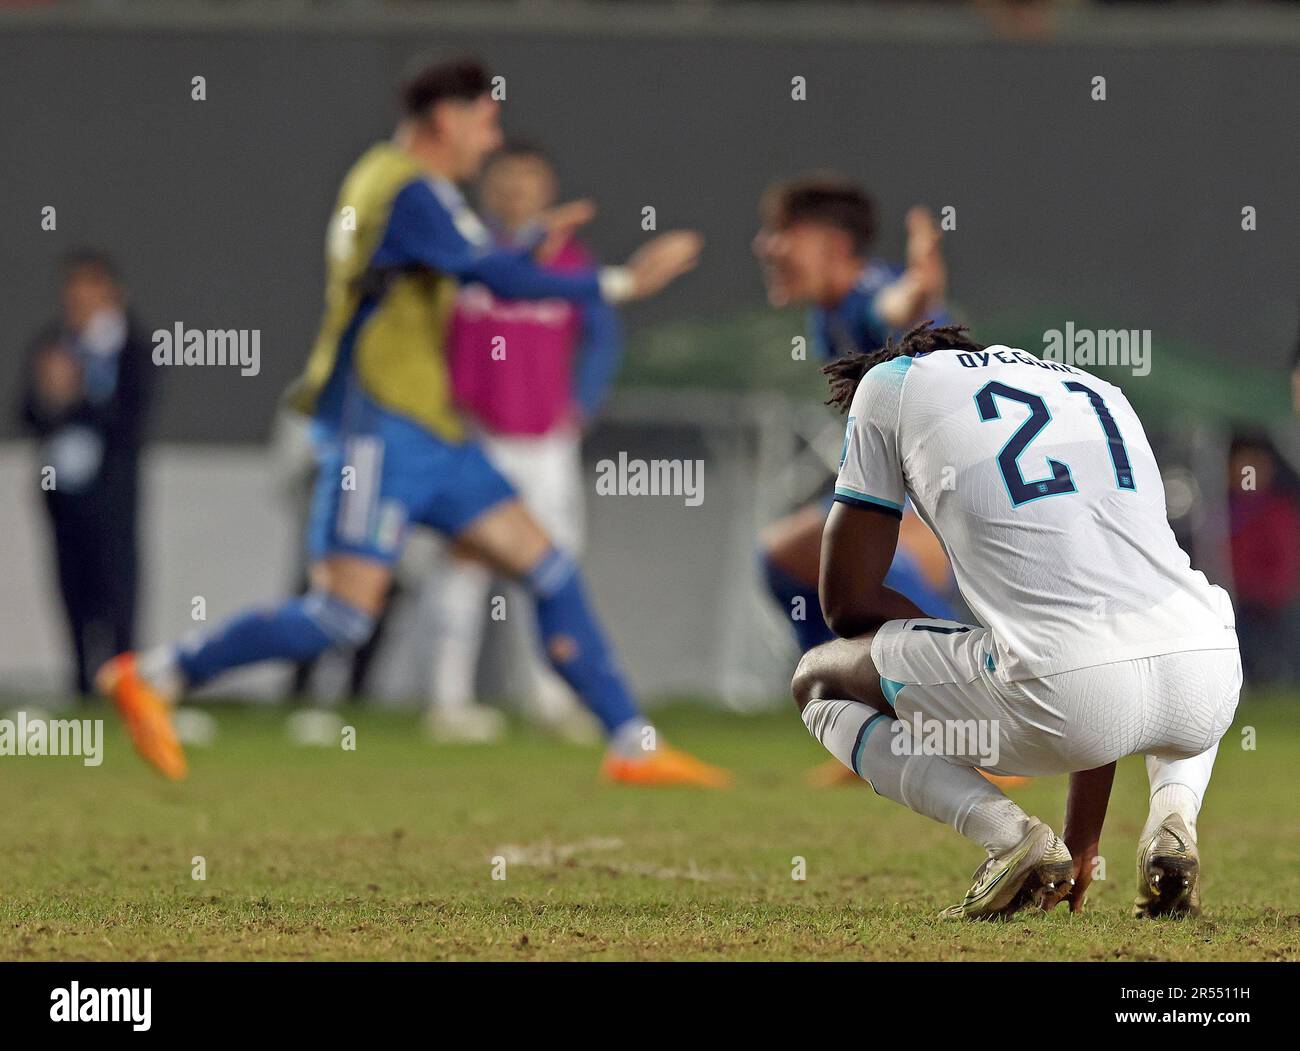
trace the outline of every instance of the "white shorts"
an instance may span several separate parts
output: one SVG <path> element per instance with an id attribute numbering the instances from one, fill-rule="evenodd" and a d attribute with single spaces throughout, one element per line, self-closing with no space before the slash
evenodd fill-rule
<path id="1" fill-rule="evenodd" d="M 573 429 L 559 428 L 547 434 L 535 436 L 509 436 L 484 431 L 478 437 L 488 457 L 518 492 L 521 499 L 557 547 L 574 556 L 581 554 L 585 537 L 585 504 L 583 492 L 580 433 Z"/>
<path id="2" fill-rule="evenodd" d="M 944 745 L 942 753 L 955 762 L 1002 774 L 1047 775 L 1097 768 L 1128 754 L 1148 754 L 1170 759 L 1190 758 L 1214 746 L 1232 723 L 1243 677 L 1238 649 L 1194 650 L 1112 663 L 1014 682 L 1002 679 L 994 663 L 992 641 L 988 629 L 945 620 L 915 619 L 886 622 L 873 638 L 871 654 L 885 693 L 900 720 Z"/>

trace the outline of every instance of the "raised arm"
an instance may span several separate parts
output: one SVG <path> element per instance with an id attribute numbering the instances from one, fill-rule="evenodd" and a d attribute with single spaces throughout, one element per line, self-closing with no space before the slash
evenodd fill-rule
<path id="1" fill-rule="evenodd" d="M 941 233 L 930 212 L 922 207 L 914 207 L 908 213 L 906 220 L 908 238 L 906 271 L 893 282 L 882 289 L 875 298 L 873 309 L 889 327 L 897 329 L 907 328 L 942 308 L 946 293 L 947 277 L 946 264 L 940 247 Z"/>
<path id="2" fill-rule="evenodd" d="M 650 296 L 695 266 L 703 242 L 698 235 L 684 230 L 661 234 L 638 249 L 623 266 L 559 273 L 546 270 L 535 262 L 530 248 L 514 249 L 487 248 L 468 239 L 427 181 L 415 180 L 402 189 L 395 199 L 385 236 L 372 262 L 378 269 L 420 265 L 451 274 L 465 281 L 479 281 L 500 297 L 519 299 L 561 298 L 579 302 L 599 300 L 614 303 Z"/>

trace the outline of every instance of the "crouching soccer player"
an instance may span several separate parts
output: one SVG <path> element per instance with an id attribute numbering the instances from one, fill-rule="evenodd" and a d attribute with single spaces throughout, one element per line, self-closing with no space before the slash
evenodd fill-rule
<path id="1" fill-rule="evenodd" d="M 975 918 L 1007 915 L 1031 903 L 1048 908 L 1067 896 L 1078 910 L 1090 878 L 1117 758 L 1144 754 L 1152 793 L 1138 855 L 1138 917 L 1199 911 L 1197 821 L 1219 740 L 1232 721 L 1243 677 L 1228 595 L 1191 568 L 1168 525 L 1160 473 L 1139 420 L 1118 387 L 1080 370 L 1002 346 L 982 347 L 960 329 L 920 326 L 881 350 L 831 363 L 832 402 L 848 411 L 847 444 L 821 549 L 820 600 L 827 622 L 841 638 L 807 652 L 792 683 L 807 728 L 832 754 L 881 794 L 949 825 L 988 852 L 965 899 L 945 915 Z M 940 536 L 977 625 L 930 619 L 909 600 L 884 586 L 905 495 Z M 974 771 L 982 757 L 923 747 L 912 731 L 934 727 L 986 728 L 997 755 L 994 772 L 1031 775 L 1072 774 L 1063 840 Z"/>
<path id="2" fill-rule="evenodd" d="M 169 777 L 183 777 L 187 766 L 169 718 L 171 701 L 233 668 L 265 660 L 304 661 L 332 646 L 355 647 L 367 639 L 389 591 L 392 569 L 410 525 L 424 525 L 441 531 L 503 573 L 523 582 L 532 594 L 545 651 L 556 670 L 601 721 L 610 741 L 603 772 L 611 780 L 642 784 L 722 785 L 728 775 L 662 743 L 640 713 L 585 596 L 576 563 L 552 544 L 475 442 L 468 441 L 452 406 L 443 344 L 458 282 L 474 280 L 505 297 L 619 301 L 652 294 L 695 264 L 700 242 L 696 234 L 666 234 L 644 245 L 625 266 L 558 274 L 537 267 L 527 246 L 498 251 L 455 185 L 475 175 L 485 156 L 502 143 L 489 74 L 479 63 L 467 60 L 428 68 L 403 86 L 404 117 L 394 139 L 367 150 L 344 180 L 329 233 L 326 307 L 320 335 L 290 403 L 313 417 L 320 465 L 310 528 L 312 591 L 271 609 L 246 612 L 196 639 L 140 655 L 122 654 L 103 668 L 98 685 L 113 697 L 142 755 Z M 589 214 L 589 205 L 555 209 L 541 233 L 560 237 Z"/>

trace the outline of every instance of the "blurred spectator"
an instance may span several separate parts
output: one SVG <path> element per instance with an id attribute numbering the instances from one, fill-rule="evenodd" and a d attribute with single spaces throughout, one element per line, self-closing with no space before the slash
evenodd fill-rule
<path id="1" fill-rule="evenodd" d="M 134 324 L 114 262 L 100 252 L 84 251 L 69 255 L 60 266 L 62 318 L 41 332 L 33 343 L 25 377 L 22 416 L 39 440 L 40 480 L 51 522 L 59 587 L 71 637 L 78 695 L 89 695 L 95 667 L 113 654 L 132 649 L 137 597 L 137 515 L 139 455 L 152 372 L 149 337 Z"/>
<path id="2" fill-rule="evenodd" d="M 1300 681 L 1300 501 L 1293 485 L 1283 478 L 1283 470 L 1268 440 L 1241 436 L 1234 441 L 1231 451 L 1229 501 L 1231 558 L 1236 588 L 1237 625 L 1246 680 L 1256 686 Z"/>

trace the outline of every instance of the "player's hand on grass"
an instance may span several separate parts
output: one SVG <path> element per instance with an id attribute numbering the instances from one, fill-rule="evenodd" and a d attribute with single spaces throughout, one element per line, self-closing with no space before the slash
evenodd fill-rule
<path id="1" fill-rule="evenodd" d="M 1088 888 L 1093 880 L 1099 848 L 1099 844 L 1115 772 L 1116 764 L 1112 762 L 1103 767 L 1071 773 L 1070 778 L 1062 840 L 1072 856 L 1074 885 L 1065 893 L 1060 893 L 1046 906 L 1050 908 L 1062 900 L 1068 900 L 1071 913 L 1082 912 Z"/>
<path id="2" fill-rule="evenodd" d="M 624 268 L 631 279 L 626 299 L 639 299 L 654 295 L 678 277 L 696 267 L 703 244 L 703 237 L 695 231 L 682 230 L 666 232 L 652 239 L 638 249 L 628 260 Z"/>
<path id="3" fill-rule="evenodd" d="M 536 258 L 543 262 L 553 258 L 573 234 L 576 229 L 590 222 L 596 215 L 596 205 L 589 199 L 579 199 L 550 208 L 542 213 L 538 221 L 544 231 L 544 235 L 535 252 Z"/>
<path id="4" fill-rule="evenodd" d="M 1082 911 L 1088 889 L 1093 879 L 1098 851 L 1098 844 L 1095 840 L 1084 844 L 1074 844 L 1067 839 L 1066 844 L 1073 860 L 1073 885 L 1066 894 L 1059 896 L 1058 900 L 1068 900 L 1070 912 L 1075 913 Z"/>

